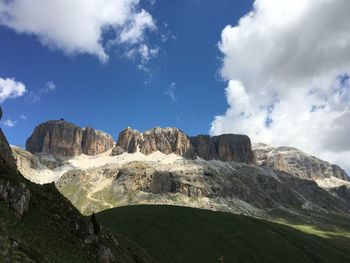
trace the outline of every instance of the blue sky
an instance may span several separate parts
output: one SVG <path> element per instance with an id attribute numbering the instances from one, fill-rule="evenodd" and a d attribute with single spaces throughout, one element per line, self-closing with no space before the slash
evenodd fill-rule
<path id="1" fill-rule="evenodd" d="M 142 130 L 157 126 L 176 126 L 191 134 L 208 133 L 214 116 L 225 111 L 227 106 L 224 91 L 226 84 L 217 74 L 221 61 L 221 55 L 217 47 L 221 32 L 225 25 L 237 23 L 239 18 L 251 9 L 252 1 L 210 0 L 194 1 L 172 1 L 157 1 L 153 6 L 147 1 L 141 2 L 141 6 L 151 14 L 157 23 L 158 31 L 167 36 L 167 42 L 162 42 L 158 33 L 147 34 L 148 43 L 155 43 L 159 48 L 159 54 L 147 63 L 148 72 L 138 68 L 139 58 L 130 59 L 123 56 L 123 49 L 118 47 L 109 53 L 110 57 L 108 63 L 103 63 L 95 56 L 87 54 L 66 55 L 60 50 L 48 48 L 40 43 L 34 35 L 19 34 L 6 26 L 0 26 L 1 47 L 0 52 L 0 78 L 14 78 L 26 85 L 27 93 L 19 98 L 6 100 L 2 105 L 4 112 L 3 122 L 8 119 L 17 122 L 14 127 L 2 126 L 11 144 L 23 145 L 35 126 L 47 120 L 63 118 L 81 126 L 91 126 L 109 132 L 116 138 L 118 132 L 127 126 Z M 47 92 L 43 92 L 47 82 L 53 82 L 57 89 Z M 175 96 L 173 100 L 167 91 L 172 85 Z M 26 116 L 25 120 L 19 116 Z"/>

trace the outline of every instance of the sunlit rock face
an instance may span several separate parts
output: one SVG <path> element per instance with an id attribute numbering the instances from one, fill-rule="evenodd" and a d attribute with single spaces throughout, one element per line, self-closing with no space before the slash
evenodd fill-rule
<path id="1" fill-rule="evenodd" d="M 62 120 L 54 120 L 43 123 L 36 127 L 32 135 L 27 139 L 26 148 L 30 153 L 46 153 L 54 156 L 67 157 L 76 156 L 81 154 L 94 155 L 101 153 L 113 148 L 114 144 L 113 138 L 109 134 L 89 128 L 82 128 L 66 121 Z"/>
<path id="2" fill-rule="evenodd" d="M 274 147 L 264 144 L 260 143 L 254 145 L 254 151 L 256 158 L 258 164 L 261 165 L 270 167 L 280 171 L 284 171 L 302 179 L 309 179 L 313 180 L 329 178 L 334 177 L 344 180 L 349 181 L 349 178 L 346 173 L 343 169 L 336 165 L 332 165 L 329 163 L 307 154 L 295 148 L 291 147 Z"/>
<path id="3" fill-rule="evenodd" d="M 157 151 L 166 154 L 171 154 L 173 153 L 188 159 L 195 159 L 198 157 L 207 160 L 211 160 L 232 161 L 246 163 L 253 163 L 255 162 L 250 140 L 248 136 L 229 134 L 211 137 L 208 135 L 200 135 L 193 137 L 189 137 L 182 131 L 176 128 L 161 128 L 157 127 L 142 133 L 131 128 L 126 129 L 120 133 L 117 144 L 112 153 L 112 155 L 119 155 L 125 152 L 130 153 L 134 153 L 138 151 L 146 155 L 148 155 Z"/>

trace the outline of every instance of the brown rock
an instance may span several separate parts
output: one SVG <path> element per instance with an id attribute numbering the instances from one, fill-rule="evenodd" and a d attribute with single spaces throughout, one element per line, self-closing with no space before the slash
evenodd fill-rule
<path id="1" fill-rule="evenodd" d="M 111 135 L 108 134 L 104 132 L 95 130 L 95 129 L 89 127 L 84 129 L 83 128 L 82 147 L 82 152 L 87 155 L 96 155 L 104 152 L 114 147 L 114 141 Z"/>
<path id="2" fill-rule="evenodd" d="M 63 120 L 53 120 L 39 125 L 35 129 L 32 135 L 27 139 L 26 148 L 30 153 L 45 153 L 60 157 L 67 157 L 76 156 L 81 154 L 94 155 L 101 153 L 110 149 L 114 146 L 114 142 L 111 136 L 103 132 L 95 130 L 91 128 L 85 128 L 83 129 L 73 124 Z"/>
<path id="3" fill-rule="evenodd" d="M 124 152 L 133 153 L 137 151 L 137 147 L 140 139 L 141 139 L 141 132 L 140 132 L 129 127 L 128 128 L 119 133 L 117 145 L 121 147 L 122 148 Z"/>
<path id="4" fill-rule="evenodd" d="M 244 135 L 225 134 L 223 135 L 215 136 L 211 137 L 207 135 L 202 135 L 191 137 L 191 142 L 194 147 L 196 152 L 200 158 L 207 160 L 217 159 L 223 161 L 231 161 L 251 164 L 255 163 L 254 153 L 253 153 L 249 137 Z"/>
<path id="5" fill-rule="evenodd" d="M 141 134 L 139 131 L 129 128 L 126 129 L 119 134 L 117 145 L 114 149 L 112 155 L 114 151 L 116 156 L 118 152 L 119 154 L 123 152 L 134 153 L 139 148 L 140 152 L 146 155 L 148 155 L 154 152 L 159 151 L 165 154 L 169 154 L 174 153 L 187 158 L 192 158 L 192 159 L 196 157 L 193 146 L 191 144 L 189 137 L 185 133 L 180 130 L 176 128 L 161 128 L 157 127 L 147 131 Z"/>
<path id="6" fill-rule="evenodd" d="M 54 155 L 55 156 L 74 156 L 82 154 L 81 141 L 82 143 L 82 129 L 74 124 L 61 120 L 57 121 L 49 121 L 40 125 L 36 127 L 33 133 L 27 140 L 26 144 L 26 148 L 29 152 L 34 153 L 39 153 L 41 152 Z"/>

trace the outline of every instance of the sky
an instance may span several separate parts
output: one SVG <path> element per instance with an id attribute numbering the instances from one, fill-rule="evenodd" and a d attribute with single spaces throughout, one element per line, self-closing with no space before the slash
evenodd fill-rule
<path id="1" fill-rule="evenodd" d="M 108 132 L 116 138 L 119 132 L 128 126 L 144 131 L 155 126 L 176 126 L 190 135 L 233 133 L 247 134 L 255 142 L 264 142 L 275 146 L 286 145 L 296 147 L 308 153 L 350 169 L 350 15 L 350 0 L 220 0 L 216 1 L 208 0 L 75 0 L 0 0 L 0 102 L 4 112 L 1 125 L 11 144 L 24 146 L 26 139 L 37 125 L 48 120 L 63 118 L 82 127 L 90 126 Z"/>

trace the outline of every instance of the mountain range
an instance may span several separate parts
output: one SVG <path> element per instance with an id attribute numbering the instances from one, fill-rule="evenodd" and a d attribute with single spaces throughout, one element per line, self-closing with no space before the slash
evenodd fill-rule
<path id="1" fill-rule="evenodd" d="M 120 133 L 117 142 L 113 141 L 112 136 L 92 128 L 82 128 L 63 120 L 41 123 L 28 138 L 25 149 L 9 145 L 4 135 L 0 129 L 0 257 L 7 262 L 194 262 L 198 259 L 208 262 L 224 259 L 234 261 L 265 262 L 280 262 L 282 254 L 289 255 L 287 262 L 331 262 L 348 262 L 348 239 L 350 206 L 349 201 L 349 176 L 340 168 L 290 147 L 274 147 L 259 143 L 252 145 L 248 136 L 229 134 L 211 137 L 207 135 L 190 137 L 177 128 L 155 128 L 142 133 L 129 127 Z M 270 239 L 277 254 L 261 243 L 262 238 Z M 197 253 L 193 251 L 193 242 L 198 242 Z M 142 204 L 158 206 L 138 206 Z M 203 209 L 190 209 L 183 206 Z"/>
<path id="2" fill-rule="evenodd" d="M 129 127 L 120 132 L 116 144 L 109 134 L 90 128 L 81 128 L 64 120 L 45 122 L 36 127 L 26 143 L 26 150 L 16 147 L 12 148 L 19 169 L 26 178 L 36 183 L 49 183 L 54 182 L 59 191 L 71 201 L 82 213 L 87 215 L 114 207 L 139 204 L 166 204 L 186 206 L 238 213 L 268 218 L 273 211 L 282 210 L 291 213 L 302 213 L 307 210 L 328 212 L 350 213 L 349 195 L 350 189 L 349 178 L 345 171 L 339 167 L 290 147 L 273 147 L 260 143 L 252 144 L 248 136 L 242 135 L 226 134 L 218 136 L 201 135 L 190 137 L 177 128 L 155 128 L 142 132 Z"/>

